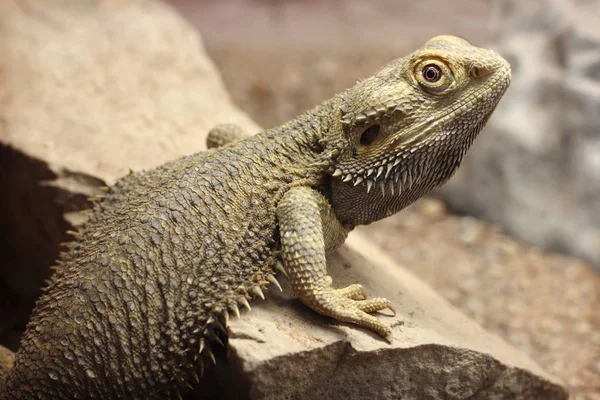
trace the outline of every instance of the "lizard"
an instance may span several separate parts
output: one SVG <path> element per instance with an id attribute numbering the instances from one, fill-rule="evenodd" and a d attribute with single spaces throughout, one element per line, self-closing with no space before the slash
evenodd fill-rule
<path id="1" fill-rule="evenodd" d="M 394 306 L 385 298 L 370 298 L 360 283 L 336 289 L 326 269 L 326 253 L 340 246 L 354 227 L 391 216 L 450 178 L 511 83 L 510 65 L 496 52 L 472 45 L 463 39 L 449 35 L 434 37 L 408 56 L 391 61 L 377 73 L 281 126 L 248 136 L 235 126 L 221 125 L 209 132 L 206 151 L 177 159 L 151 170 L 132 173 L 118 180 L 94 206 L 88 222 L 78 228 L 36 304 L 11 368 L 5 374 L 2 399 L 117 398 L 176 398 L 186 393 L 198 380 L 206 359 L 214 361 L 214 345 L 225 340 L 230 315 L 240 316 L 240 307 L 250 309 L 249 300 L 263 296 L 267 285 L 279 285 L 275 274 L 285 271 L 294 295 L 312 310 L 342 322 L 357 324 L 391 342 L 394 336 L 390 324 L 371 314 Z"/>

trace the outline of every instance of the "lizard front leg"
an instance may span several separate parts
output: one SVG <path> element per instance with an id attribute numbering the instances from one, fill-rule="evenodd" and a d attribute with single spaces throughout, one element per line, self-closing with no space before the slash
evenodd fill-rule
<path id="1" fill-rule="evenodd" d="M 207 143 L 207 148 L 211 149 L 223 146 L 232 142 L 238 140 L 242 139 L 248 136 L 242 129 L 242 128 L 235 124 L 220 124 L 211 129 L 208 134 L 206 139 Z"/>
<path id="2" fill-rule="evenodd" d="M 385 298 L 366 299 L 366 292 L 361 285 L 356 284 L 337 290 L 332 288 L 332 278 L 326 274 L 326 251 L 334 249 L 343 243 L 349 231 L 341 225 L 326 198 L 316 191 L 307 187 L 295 187 L 285 193 L 277 208 L 277 215 L 281 239 L 281 254 L 294 294 L 306 305 L 317 312 L 344 322 L 355 323 L 372 330 L 385 337 L 390 343 L 393 339 L 391 326 L 368 314 L 388 308 L 395 313 L 393 305 Z"/>

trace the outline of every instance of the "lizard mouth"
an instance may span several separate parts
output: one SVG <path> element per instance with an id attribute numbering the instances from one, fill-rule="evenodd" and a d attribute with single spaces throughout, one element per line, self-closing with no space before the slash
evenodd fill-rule
<path id="1" fill-rule="evenodd" d="M 474 138 L 479 132 L 509 85 L 512 77 L 509 66 L 501 73 L 497 73 L 495 78 L 488 83 L 489 89 L 455 104 L 452 109 L 440 117 L 430 118 L 413 126 L 402 134 L 394 136 L 385 146 L 390 150 L 366 167 L 358 167 L 356 164 L 344 167 L 343 162 L 332 168 L 332 176 L 339 179 L 343 182 L 353 186 L 363 185 L 368 194 L 377 186 L 384 197 L 388 191 L 392 196 L 409 190 L 436 160 L 425 157 L 423 162 L 410 162 L 405 160 L 412 158 L 424 147 L 441 140 L 443 135 L 449 136 L 446 140 L 465 140 L 470 137 Z M 475 113 L 481 115 L 480 122 L 474 123 L 469 129 L 470 133 L 460 132 L 461 138 L 457 138 L 455 133 L 451 132 L 444 133 L 443 128 L 469 114 Z M 364 125 L 368 126 L 370 121 L 365 121 Z"/>

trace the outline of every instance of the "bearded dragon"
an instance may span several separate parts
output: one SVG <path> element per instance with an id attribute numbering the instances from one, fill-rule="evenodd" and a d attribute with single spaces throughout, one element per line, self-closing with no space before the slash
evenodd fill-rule
<path id="1" fill-rule="evenodd" d="M 94 207 L 89 222 L 79 229 L 36 306 L 2 390 L 1 398 L 177 398 L 195 383 L 206 359 L 215 359 L 210 347 L 226 338 L 226 328 L 230 315 L 239 316 L 240 307 L 251 308 L 247 300 L 264 296 L 263 289 L 269 284 L 279 285 L 275 277 L 277 270 L 285 270 L 295 296 L 314 311 L 339 321 L 358 324 L 390 341 L 394 340 L 390 324 L 370 314 L 394 306 L 384 298 L 369 298 L 360 283 L 337 289 L 327 273 L 325 253 L 341 246 L 350 230 L 394 214 L 451 177 L 510 84 L 510 65 L 493 51 L 476 47 L 457 37 L 439 35 L 408 56 L 391 62 L 376 74 L 279 127 L 246 137 L 239 129 L 224 124 L 208 134 L 208 151 L 178 159 L 152 170 L 131 174 L 118 181 Z"/>

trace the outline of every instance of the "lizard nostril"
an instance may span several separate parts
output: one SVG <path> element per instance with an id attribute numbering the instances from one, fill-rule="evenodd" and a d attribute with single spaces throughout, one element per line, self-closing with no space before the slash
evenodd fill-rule
<path id="1" fill-rule="evenodd" d="M 360 141 L 361 145 L 368 145 L 372 143 L 377 137 L 380 131 L 380 126 L 378 125 L 373 125 L 365 130 L 362 135 Z"/>

